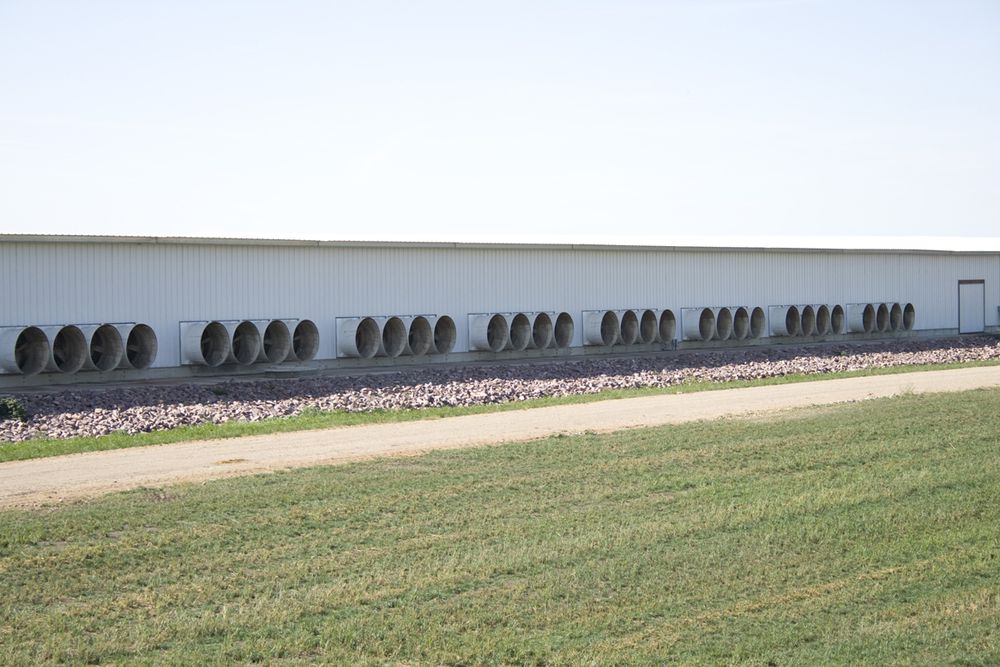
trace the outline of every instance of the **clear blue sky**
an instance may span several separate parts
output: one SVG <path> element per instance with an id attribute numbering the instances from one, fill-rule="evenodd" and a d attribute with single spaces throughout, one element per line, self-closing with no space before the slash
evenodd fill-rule
<path id="1" fill-rule="evenodd" d="M 0 0 L 0 232 L 185 235 L 308 238 L 545 238 L 566 240 L 688 235 L 931 235 L 1000 236 L 1000 1 L 748 0 L 506 2 L 438 1 L 139 2 Z"/>

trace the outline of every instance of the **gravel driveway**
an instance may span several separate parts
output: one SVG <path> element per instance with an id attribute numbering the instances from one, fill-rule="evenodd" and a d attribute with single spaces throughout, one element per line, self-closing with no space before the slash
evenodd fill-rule
<path id="1" fill-rule="evenodd" d="M 378 456 L 415 454 L 431 450 L 529 440 L 561 433 L 601 432 L 730 416 L 766 415 L 778 410 L 831 404 L 906 393 L 957 391 L 987 386 L 1000 386 L 1000 366 L 981 367 L 852 378 L 671 395 L 661 395 L 412 422 L 380 424 L 96 452 L 0 464 L 0 507 L 29 507 L 144 486 L 157 486 L 186 481 L 203 480 L 305 466 L 338 463 Z"/>

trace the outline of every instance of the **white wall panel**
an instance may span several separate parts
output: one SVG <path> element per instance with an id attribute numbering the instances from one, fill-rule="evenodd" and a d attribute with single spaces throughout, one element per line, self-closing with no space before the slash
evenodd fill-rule
<path id="1" fill-rule="evenodd" d="M 179 364 L 178 323 L 186 320 L 293 318 L 313 319 L 322 333 L 319 358 L 335 357 L 335 318 L 356 315 L 448 314 L 458 326 L 457 352 L 467 350 L 467 314 L 476 312 L 569 311 L 576 322 L 574 346 L 582 343 L 582 310 L 634 308 L 669 308 L 678 314 L 684 307 L 898 301 L 915 303 L 919 329 L 952 329 L 958 326 L 958 279 L 986 280 L 986 325 L 996 327 L 1000 290 L 1000 256 L 986 254 L 805 251 L 605 249 L 560 247 L 408 246 L 267 245 L 99 242 L 25 242 L 0 239 L 0 326 L 144 321 L 154 327 L 161 342 L 157 367 Z"/>

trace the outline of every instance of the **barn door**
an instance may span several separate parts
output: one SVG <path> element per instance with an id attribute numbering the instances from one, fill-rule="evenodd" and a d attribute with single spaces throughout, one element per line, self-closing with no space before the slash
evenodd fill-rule
<path id="1" fill-rule="evenodd" d="M 984 331 L 985 325 L 985 289 L 984 280 L 959 280 L 959 333 L 980 333 Z"/>

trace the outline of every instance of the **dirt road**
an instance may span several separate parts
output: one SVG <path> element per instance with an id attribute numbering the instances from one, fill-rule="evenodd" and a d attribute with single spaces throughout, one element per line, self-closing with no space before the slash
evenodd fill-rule
<path id="1" fill-rule="evenodd" d="M 176 444 L 80 454 L 0 464 L 0 508 L 37 506 L 133 488 L 211 479 L 322 464 L 333 464 L 377 456 L 413 454 L 431 450 L 529 440 L 561 433 L 601 432 L 831 404 L 908 393 L 958 391 L 989 386 L 1000 386 L 1000 367 L 994 366 L 823 381 L 645 397 L 423 421 L 362 426 Z"/>

